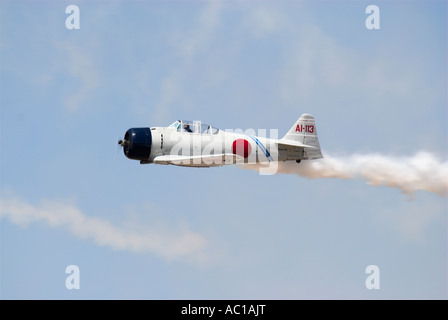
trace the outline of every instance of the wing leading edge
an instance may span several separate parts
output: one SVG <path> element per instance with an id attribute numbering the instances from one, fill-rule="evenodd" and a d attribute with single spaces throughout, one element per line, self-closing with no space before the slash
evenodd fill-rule
<path id="1" fill-rule="evenodd" d="M 158 164 L 183 166 L 192 167 L 214 167 L 241 162 L 245 159 L 239 155 L 233 154 L 215 154 L 213 155 L 204 155 L 190 156 L 168 155 L 163 155 L 157 156 L 153 159 L 153 163 Z"/>

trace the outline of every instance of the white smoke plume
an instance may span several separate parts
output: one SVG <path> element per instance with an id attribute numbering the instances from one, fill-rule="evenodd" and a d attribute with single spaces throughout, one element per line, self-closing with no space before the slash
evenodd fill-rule
<path id="1" fill-rule="evenodd" d="M 193 263 L 204 262 L 205 257 L 203 251 L 206 245 L 206 240 L 199 234 L 186 230 L 178 230 L 171 234 L 143 226 L 138 230 L 121 226 L 116 226 L 106 220 L 86 215 L 73 205 L 54 201 L 45 201 L 38 205 L 33 205 L 16 198 L 10 199 L 0 199 L 0 218 L 8 218 L 12 223 L 23 226 L 36 222 L 42 222 L 54 228 L 62 228 L 79 238 L 91 240 L 98 245 L 109 247 L 116 250 L 122 250 L 134 252 L 148 252 L 156 254 L 168 259 L 186 258 Z"/>
<path id="2" fill-rule="evenodd" d="M 276 174 L 296 174 L 300 176 L 313 179 L 318 178 L 361 179 L 365 180 L 369 184 L 375 186 L 382 186 L 394 187 L 399 189 L 406 194 L 411 195 L 418 190 L 423 190 L 441 195 L 442 196 L 448 194 L 448 161 L 443 162 L 434 155 L 426 152 L 421 152 L 409 157 L 395 157 L 376 154 L 358 154 L 347 156 L 337 157 L 324 154 L 324 159 L 310 160 L 303 161 L 299 164 L 293 161 L 283 162 L 279 162 L 276 170 Z M 248 165 L 242 167 L 245 168 L 259 170 L 262 165 Z"/>

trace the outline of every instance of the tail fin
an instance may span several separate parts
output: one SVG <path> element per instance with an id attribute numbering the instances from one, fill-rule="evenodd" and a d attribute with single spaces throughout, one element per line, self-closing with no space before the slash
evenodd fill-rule
<path id="1" fill-rule="evenodd" d="M 304 113 L 281 140 L 285 141 L 292 141 L 297 142 L 304 145 L 311 146 L 310 148 L 305 147 L 303 154 L 303 159 L 317 159 L 323 157 L 321 153 L 316 127 L 314 116 Z"/>

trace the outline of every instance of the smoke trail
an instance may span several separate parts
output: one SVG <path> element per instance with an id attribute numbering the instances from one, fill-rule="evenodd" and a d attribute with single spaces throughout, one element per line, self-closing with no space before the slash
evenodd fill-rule
<path id="1" fill-rule="evenodd" d="M 442 196 L 448 193 L 448 162 L 442 162 L 435 156 L 426 152 L 421 152 L 411 157 L 398 157 L 386 156 L 378 154 L 357 154 L 349 156 L 337 157 L 325 155 L 323 159 L 302 161 L 300 164 L 293 162 L 280 162 L 276 173 L 291 174 L 296 174 L 303 177 L 312 178 L 364 179 L 371 185 L 378 186 L 383 185 L 398 188 L 406 194 L 411 195 L 418 190 L 423 190 L 438 194 Z M 242 168 L 259 170 L 261 165 L 248 165 Z"/>
<path id="2" fill-rule="evenodd" d="M 31 223 L 41 221 L 52 227 L 61 228 L 80 238 L 89 239 L 101 246 L 107 246 L 113 249 L 135 252 L 151 252 L 169 259 L 186 258 L 195 262 L 204 262 L 206 258 L 204 254 L 206 239 L 196 233 L 186 230 L 177 230 L 172 234 L 143 226 L 138 230 L 114 225 L 103 219 L 88 216 L 74 206 L 66 203 L 51 201 L 45 201 L 37 206 L 16 198 L 0 199 L 0 218 L 5 217 L 15 224 L 25 226 Z"/>

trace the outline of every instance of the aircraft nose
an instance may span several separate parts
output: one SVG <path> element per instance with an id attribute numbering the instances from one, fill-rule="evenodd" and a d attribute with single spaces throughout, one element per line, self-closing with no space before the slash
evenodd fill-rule
<path id="1" fill-rule="evenodd" d="M 139 160 L 148 160 L 150 156 L 152 141 L 152 137 L 150 128 L 143 127 L 145 128 L 132 128 L 126 131 L 124 139 L 117 142 L 123 147 L 123 151 L 126 157 L 130 159 Z"/>

